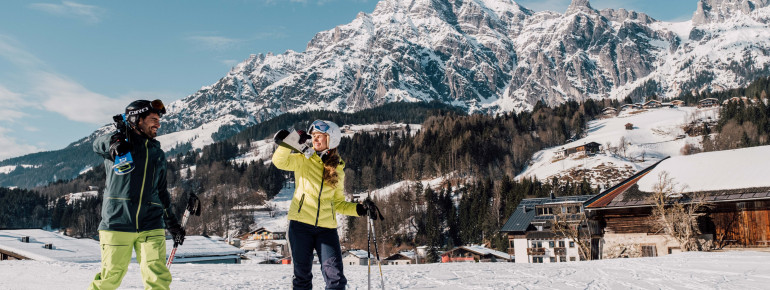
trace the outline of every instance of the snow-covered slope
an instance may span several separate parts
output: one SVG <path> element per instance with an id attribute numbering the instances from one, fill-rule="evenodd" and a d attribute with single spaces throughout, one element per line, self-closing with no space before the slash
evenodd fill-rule
<path id="1" fill-rule="evenodd" d="M 770 276 L 765 274 L 770 265 L 770 253 L 747 251 L 710 253 L 698 252 L 683 253 L 651 258 L 637 258 L 576 262 L 535 264 L 491 263 L 458 263 L 403 265 L 382 265 L 382 271 L 386 289 L 765 289 L 770 283 Z M 292 265 L 265 265 L 246 263 L 233 265 L 213 264 L 179 264 L 172 267 L 172 289 L 291 289 Z M 0 289 L 85 289 L 99 270 L 99 263 L 83 264 L 60 262 L 26 261 L 2 261 L 0 265 Z M 368 268 L 364 266 L 344 266 L 349 289 L 366 289 Z M 131 263 L 120 289 L 142 289 L 141 275 L 137 263 Z M 313 285 L 320 290 L 324 284 L 319 264 L 313 266 Z M 373 285 L 379 285 L 379 272 L 375 269 L 372 273 Z"/>
<path id="2" fill-rule="evenodd" d="M 653 164 L 666 156 L 679 156 L 686 143 L 700 148 L 701 137 L 686 136 L 682 128 L 686 124 L 696 120 L 717 120 L 717 108 L 678 107 L 680 108 L 661 108 L 641 110 L 622 111 L 617 117 L 589 121 L 587 137 L 566 144 L 542 150 L 534 154 L 529 166 L 517 178 L 529 178 L 536 177 L 541 180 L 548 181 L 555 176 L 562 181 L 570 180 L 579 181 L 584 177 L 592 184 L 598 185 L 615 184 L 636 172 Z M 601 144 L 603 152 L 587 157 L 575 155 L 564 157 L 558 156 L 557 152 L 589 143 L 594 142 Z M 624 153 L 620 148 L 614 154 L 609 147 L 619 147 L 622 137 L 627 145 Z M 626 130 L 626 124 L 633 124 L 633 130 Z"/>

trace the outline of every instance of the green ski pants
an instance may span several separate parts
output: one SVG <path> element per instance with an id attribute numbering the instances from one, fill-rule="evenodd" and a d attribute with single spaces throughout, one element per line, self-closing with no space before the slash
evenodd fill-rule
<path id="1" fill-rule="evenodd" d="M 142 276 L 145 289 L 168 289 L 172 279 L 171 275 L 166 265 L 165 229 L 157 229 L 138 233 L 130 232 L 123 232 L 99 230 L 101 253 L 101 272 L 97 274 L 88 289 L 118 289 L 131 261 L 133 249 L 136 251 L 136 259 L 140 266 Z"/>

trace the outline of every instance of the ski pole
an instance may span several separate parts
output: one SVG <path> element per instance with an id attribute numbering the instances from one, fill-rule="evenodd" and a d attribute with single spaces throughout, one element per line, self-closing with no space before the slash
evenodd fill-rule
<path id="1" fill-rule="evenodd" d="M 374 221 L 372 221 L 370 216 L 369 219 L 371 220 L 370 227 L 371 225 L 372 238 L 374 242 L 376 258 L 380 273 L 381 279 L 381 284 L 382 288 L 380 289 L 385 289 L 384 284 L 384 279 L 381 266 L 381 262 L 379 257 L 378 248 L 376 240 L 376 234 L 374 226 Z"/>
<path id="2" fill-rule="evenodd" d="M 194 193 L 190 193 L 190 197 L 189 197 L 187 206 L 182 219 L 181 227 L 184 228 L 190 215 L 191 214 L 196 216 L 200 216 L 201 212 L 201 208 L 200 201 Z M 179 244 L 175 239 L 174 246 L 168 260 L 166 264 L 167 268 L 169 268 L 173 261 Z"/>
<path id="3" fill-rule="evenodd" d="M 371 238 L 370 217 L 367 217 L 367 256 L 368 272 L 367 276 L 368 280 L 368 287 L 367 289 L 371 290 L 371 257 L 370 250 Z"/>

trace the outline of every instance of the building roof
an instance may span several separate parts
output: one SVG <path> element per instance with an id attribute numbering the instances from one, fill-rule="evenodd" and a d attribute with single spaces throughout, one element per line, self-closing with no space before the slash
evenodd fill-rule
<path id="1" fill-rule="evenodd" d="M 24 229 L 22 230 L 0 230 L 0 250 L 16 254 L 20 256 L 34 260 L 45 261 L 60 261 L 80 263 L 97 263 L 101 261 L 99 242 L 91 239 L 79 239 L 52 232 L 46 231 L 39 229 Z M 30 237 L 28 244 L 21 241 L 21 237 Z M 44 248 L 44 244 L 52 244 L 54 249 L 48 249 Z"/>
<path id="2" fill-rule="evenodd" d="M 453 249 L 443 254 L 443 255 L 447 255 L 447 254 L 459 249 L 463 249 L 474 253 L 483 256 L 491 255 L 503 259 L 510 260 L 512 256 L 507 253 L 487 248 L 481 245 L 469 245 L 465 246 L 460 246 Z"/>
<path id="3" fill-rule="evenodd" d="M 239 248 L 235 247 L 217 239 L 203 236 L 186 236 L 183 245 L 178 246 L 175 256 L 175 260 L 179 258 L 207 257 L 218 256 L 240 255 L 245 253 L 245 251 Z M 169 255 L 173 247 L 173 240 L 166 240 L 167 255 Z"/>
<path id="4" fill-rule="evenodd" d="M 766 177 L 770 169 L 770 146 L 755 147 L 732 150 L 709 152 L 692 155 L 672 157 L 661 161 L 647 168 L 631 177 L 603 192 L 589 202 L 586 208 L 614 208 L 650 206 L 649 196 L 654 192 L 654 186 L 659 183 L 660 174 L 666 172 L 672 180 L 676 189 L 684 194 L 693 193 L 703 193 L 707 201 L 715 202 L 728 201 L 766 199 L 770 198 L 770 178 Z"/>
<path id="5" fill-rule="evenodd" d="M 583 203 L 595 196 L 593 195 L 583 195 L 581 196 L 567 196 L 551 198 L 535 198 L 525 199 L 521 201 L 514 212 L 509 218 L 505 225 L 501 228 L 500 232 L 525 232 L 535 218 L 536 216 L 536 205 L 543 205 L 568 202 L 578 202 Z"/>
<path id="6" fill-rule="evenodd" d="M 343 255 L 344 256 L 352 255 L 360 259 L 366 259 L 368 255 L 370 259 L 373 259 L 375 257 L 370 253 L 369 253 L 366 251 L 362 250 L 358 250 L 354 249 L 355 250 L 349 250 L 344 252 Z"/>
<path id="7" fill-rule="evenodd" d="M 415 259 L 415 255 L 414 251 L 404 251 L 397 253 L 385 258 L 385 260 L 413 260 Z"/>

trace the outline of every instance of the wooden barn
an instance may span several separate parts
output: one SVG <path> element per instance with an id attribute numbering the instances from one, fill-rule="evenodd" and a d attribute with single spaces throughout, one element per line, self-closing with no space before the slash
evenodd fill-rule
<path id="1" fill-rule="evenodd" d="M 586 202 L 586 215 L 599 226 L 598 230 L 601 237 L 596 246 L 598 254 L 595 258 L 658 256 L 681 251 L 681 245 L 664 232 L 653 213 L 654 203 L 651 198 L 665 176 L 669 177 L 674 190 L 667 197 L 668 206 L 679 204 L 690 206 L 703 203 L 703 208 L 698 212 L 697 227 L 701 234 L 697 238 L 701 245 L 719 248 L 746 247 L 767 247 L 770 240 L 770 179 L 766 176 L 770 169 L 770 145 L 733 150 L 710 152 L 664 159 L 599 194 Z"/>
<path id="2" fill-rule="evenodd" d="M 480 245 L 470 245 L 468 246 L 460 246 L 446 252 L 441 255 L 441 259 L 442 263 L 461 262 L 512 262 L 513 260 L 510 254 L 490 249 Z"/>
<path id="3" fill-rule="evenodd" d="M 416 263 L 415 256 L 415 251 L 403 251 L 392 255 L 384 259 L 383 264 L 390 265 L 407 265 Z"/>

